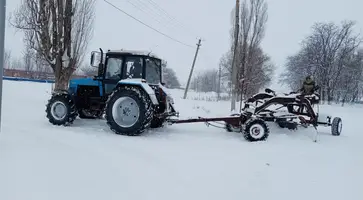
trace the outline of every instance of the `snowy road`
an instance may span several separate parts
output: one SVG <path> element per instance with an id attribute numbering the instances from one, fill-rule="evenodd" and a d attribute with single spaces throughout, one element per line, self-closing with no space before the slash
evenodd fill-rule
<path id="1" fill-rule="evenodd" d="M 333 112 L 343 118 L 343 134 L 339 137 L 331 137 L 329 128 L 320 128 L 320 139 L 318 143 L 313 143 L 310 137 L 314 133 L 314 129 L 303 129 L 293 132 L 282 130 L 271 124 L 271 134 L 267 142 L 249 143 L 240 135 L 200 124 L 175 125 L 159 130 L 153 130 L 139 137 L 116 136 L 109 130 L 104 121 L 84 120 L 77 119 L 72 127 L 55 127 L 48 123 L 45 117 L 45 108 L 51 85 L 40 83 L 25 83 L 4 81 L 2 128 L 0 136 L 0 200 L 97 200 L 144 199 L 151 200 L 220 199 L 289 200 L 337 199 L 363 200 L 363 133 L 361 129 L 362 120 L 360 118 L 363 108 L 324 106 L 323 110 Z M 228 114 L 229 103 L 182 100 L 180 91 L 172 91 L 178 108 L 182 117 L 217 115 Z"/>

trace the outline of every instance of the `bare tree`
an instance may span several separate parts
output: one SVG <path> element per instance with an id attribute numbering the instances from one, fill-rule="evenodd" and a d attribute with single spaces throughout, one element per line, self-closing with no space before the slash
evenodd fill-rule
<path id="1" fill-rule="evenodd" d="M 218 88 L 219 84 L 218 79 L 218 70 L 214 69 L 209 70 L 203 71 L 194 76 L 191 83 L 191 89 L 192 89 L 198 92 L 218 92 Z"/>
<path id="2" fill-rule="evenodd" d="M 20 58 L 22 57 L 12 57 L 10 61 L 9 59 L 9 63 L 6 69 L 8 70 L 8 75 L 15 77 L 17 77 L 21 76 L 18 72 L 18 70 L 20 70 L 24 68 L 24 64 L 22 59 Z"/>
<path id="3" fill-rule="evenodd" d="M 27 46 L 26 46 L 25 50 L 24 48 L 23 57 L 24 69 L 23 69 L 29 78 L 34 78 L 35 74 L 35 66 L 34 62 L 35 54 L 33 50 Z"/>
<path id="4" fill-rule="evenodd" d="M 94 12 L 95 0 L 23 0 L 20 6 L 12 15 L 10 22 L 14 27 L 23 31 L 25 36 L 24 39 L 25 44 L 37 52 L 38 56 L 48 64 L 53 70 L 55 78 L 55 90 L 63 90 L 67 88 L 70 77 L 83 60 L 88 44 L 88 42 L 92 35 L 93 29 Z"/>
<path id="5" fill-rule="evenodd" d="M 5 49 L 4 56 L 4 63 L 5 67 L 3 68 L 7 69 L 9 67 L 11 58 L 11 52 L 10 51 Z"/>
<path id="6" fill-rule="evenodd" d="M 177 76 L 175 72 L 172 68 L 168 67 L 168 65 L 166 61 L 163 61 L 162 63 L 163 73 L 163 77 L 165 85 L 168 88 L 174 89 L 175 88 L 180 88 L 180 86 L 181 86 Z"/>
<path id="7" fill-rule="evenodd" d="M 256 92 L 270 83 L 274 70 L 274 66 L 271 62 L 270 57 L 264 53 L 261 47 L 261 43 L 265 33 L 265 27 L 268 18 L 267 13 L 267 3 L 263 0 L 244 0 L 241 5 L 241 11 L 240 15 L 241 23 L 239 40 L 237 50 L 237 56 L 236 60 L 238 67 L 238 75 L 239 83 L 236 90 L 241 98 L 245 96 L 249 96 Z M 223 55 L 220 61 L 220 65 L 222 68 L 222 76 L 224 81 L 231 82 L 231 78 L 233 53 L 233 44 L 231 44 L 231 49 Z M 234 41 L 233 29 L 232 27 L 230 35 L 231 41 Z M 232 22 L 235 20 L 233 17 Z"/>
<path id="8" fill-rule="evenodd" d="M 240 93 L 246 95 L 246 92 L 244 92 L 245 86 L 254 80 L 247 80 L 253 78 L 252 75 L 255 67 L 254 62 L 258 53 L 260 45 L 265 33 L 265 26 L 267 22 L 267 3 L 263 0 L 250 0 L 248 5 L 247 0 L 242 2 L 241 11 L 241 19 L 240 42 L 239 54 L 240 60 L 240 66 L 238 72 L 241 83 L 239 90 L 240 90 Z"/>
<path id="9" fill-rule="evenodd" d="M 308 75 L 315 75 L 317 84 L 321 87 L 320 91 L 323 100 L 327 100 L 329 104 L 332 100 L 341 101 L 342 99 L 347 99 L 350 93 L 358 93 L 359 85 L 358 81 L 361 77 L 361 66 L 360 62 L 363 58 L 358 51 L 359 46 L 361 43 L 361 39 L 358 34 L 354 34 L 353 31 L 355 23 L 351 21 L 343 21 L 340 26 L 333 23 L 316 23 L 312 28 L 312 33 L 303 41 L 301 50 L 295 55 L 289 57 L 286 66 L 286 71 L 282 77 L 282 81 L 289 84 L 294 90 L 301 84 L 301 80 Z M 358 75 L 357 76 L 353 76 L 352 72 Z"/>

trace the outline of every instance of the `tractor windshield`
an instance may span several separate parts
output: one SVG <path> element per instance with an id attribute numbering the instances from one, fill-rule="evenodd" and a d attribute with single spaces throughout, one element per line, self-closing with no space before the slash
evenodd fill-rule
<path id="1" fill-rule="evenodd" d="M 146 70 L 145 77 L 146 81 L 150 84 L 159 84 L 161 81 L 161 61 L 157 59 L 149 58 L 147 58 L 146 61 Z"/>

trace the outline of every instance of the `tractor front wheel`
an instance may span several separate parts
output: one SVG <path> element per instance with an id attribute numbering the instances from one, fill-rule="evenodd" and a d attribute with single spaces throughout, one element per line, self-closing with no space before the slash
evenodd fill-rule
<path id="1" fill-rule="evenodd" d="M 106 104 L 105 116 L 107 123 L 112 131 L 113 131 L 117 134 L 123 135 L 132 136 L 140 135 L 144 130 L 150 126 L 153 115 L 152 103 L 148 95 L 142 90 L 138 88 L 134 87 L 119 87 L 111 94 Z"/>
<path id="2" fill-rule="evenodd" d="M 47 118 L 49 119 L 49 122 L 55 125 L 62 125 L 66 126 L 72 124 L 74 120 L 75 120 L 77 116 L 76 107 L 73 100 L 71 98 L 68 94 L 64 93 L 54 93 L 48 103 L 46 107 Z"/>

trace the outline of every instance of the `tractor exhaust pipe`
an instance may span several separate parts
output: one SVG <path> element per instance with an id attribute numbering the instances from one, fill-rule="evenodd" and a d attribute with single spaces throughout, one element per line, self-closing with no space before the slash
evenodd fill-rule
<path id="1" fill-rule="evenodd" d="M 103 52 L 102 48 L 99 48 L 101 53 L 100 63 L 103 63 Z"/>

